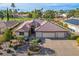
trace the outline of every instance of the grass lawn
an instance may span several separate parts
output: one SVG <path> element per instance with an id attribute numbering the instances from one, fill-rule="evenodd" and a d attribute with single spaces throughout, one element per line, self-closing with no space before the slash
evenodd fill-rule
<path id="1" fill-rule="evenodd" d="M 26 20 L 32 20 L 34 18 L 9 18 L 9 20 L 13 20 L 22 21 L 26 21 L 24 20 L 28 21 Z M 2 19 L 5 20 L 7 20 L 7 18 Z M 1 21 L 1 17 L 0 19 Z"/>

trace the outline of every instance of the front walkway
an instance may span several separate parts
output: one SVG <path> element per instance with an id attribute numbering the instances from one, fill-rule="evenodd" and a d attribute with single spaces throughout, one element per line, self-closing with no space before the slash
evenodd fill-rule
<path id="1" fill-rule="evenodd" d="M 49 48 L 55 51 L 55 55 L 58 56 L 79 56 L 79 47 L 76 46 L 76 41 L 74 40 L 54 40 L 46 39 L 46 41 L 43 45 L 44 47 Z"/>

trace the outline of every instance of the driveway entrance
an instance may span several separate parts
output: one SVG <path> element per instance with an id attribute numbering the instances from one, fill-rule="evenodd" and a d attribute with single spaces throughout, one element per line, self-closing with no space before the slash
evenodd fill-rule
<path id="1" fill-rule="evenodd" d="M 74 40 L 54 40 L 46 39 L 44 44 L 43 45 L 44 47 L 49 48 L 55 51 L 56 55 L 59 56 L 79 56 L 79 47 L 76 46 L 76 41 Z"/>

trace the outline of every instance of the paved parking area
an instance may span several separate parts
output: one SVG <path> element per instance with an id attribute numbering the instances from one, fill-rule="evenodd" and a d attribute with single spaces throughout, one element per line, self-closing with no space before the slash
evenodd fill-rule
<path id="1" fill-rule="evenodd" d="M 74 40 L 54 40 L 46 39 L 46 41 L 43 45 L 44 47 L 49 48 L 54 50 L 56 54 L 56 56 L 79 56 L 79 48 L 76 44 L 76 41 Z"/>

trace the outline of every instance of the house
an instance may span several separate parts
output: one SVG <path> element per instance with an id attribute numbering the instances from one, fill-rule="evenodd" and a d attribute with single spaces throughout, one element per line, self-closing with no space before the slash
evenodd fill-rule
<path id="1" fill-rule="evenodd" d="M 29 31 L 31 27 L 31 24 L 34 24 L 37 26 L 36 28 L 35 26 L 35 34 L 37 38 L 66 38 L 68 33 L 68 31 L 62 28 L 55 24 L 50 22 L 42 21 L 39 26 L 36 25 L 36 23 L 39 23 L 38 22 L 39 21 L 41 20 L 39 20 L 37 21 L 36 19 L 37 22 L 34 22 L 36 21 L 34 20 L 32 21 L 26 21 L 18 26 L 15 31 L 16 35 L 17 36 L 21 36 L 28 37 L 29 35 Z M 32 23 L 33 21 L 34 23 Z"/>
<path id="2" fill-rule="evenodd" d="M 13 28 L 19 24 L 21 22 L 15 21 L 0 21 L 0 33 L 3 33 L 4 32 L 6 28 Z"/>
<path id="3" fill-rule="evenodd" d="M 30 30 L 32 25 L 36 27 L 34 28 L 36 28 L 44 24 L 44 21 L 38 19 L 37 21 L 36 19 L 31 21 L 26 21 L 19 25 L 14 31 L 16 34 L 16 36 L 23 36 L 28 37 L 29 35 L 29 30 Z"/>
<path id="4" fill-rule="evenodd" d="M 67 14 L 57 14 L 56 17 L 59 18 L 67 18 Z"/>
<path id="5" fill-rule="evenodd" d="M 36 33 L 36 37 L 39 38 L 66 38 L 68 34 L 68 31 L 62 28 L 55 24 L 50 22 L 46 22 L 46 23 L 39 27 L 35 29 Z"/>
<path id="6" fill-rule="evenodd" d="M 69 29 L 73 32 L 79 32 L 79 20 L 77 19 L 73 19 L 75 18 L 64 21 L 64 24 L 67 24 Z"/>
<path id="7" fill-rule="evenodd" d="M 17 13 L 12 16 L 16 18 L 19 17 L 28 17 L 30 15 L 28 14 L 19 14 Z"/>

